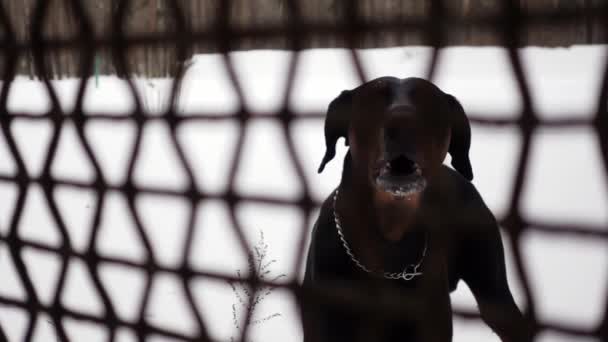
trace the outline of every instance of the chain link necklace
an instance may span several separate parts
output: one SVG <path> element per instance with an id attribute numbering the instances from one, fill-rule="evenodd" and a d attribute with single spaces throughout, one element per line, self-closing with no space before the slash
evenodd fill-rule
<path id="1" fill-rule="evenodd" d="M 419 269 L 426 255 L 428 244 L 428 236 L 425 234 L 425 245 L 420 260 L 415 264 L 408 265 L 400 272 L 388 272 L 380 270 L 371 270 L 365 266 L 362 262 L 358 260 L 345 238 L 340 220 L 337 212 L 336 205 L 339 193 L 339 189 L 336 189 L 333 199 L 333 215 L 338 235 L 347 254 L 357 267 L 368 273 L 379 275 L 386 279 L 395 279 L 393 280 L 402 279 L 408 281 L 423 274 Z"/>

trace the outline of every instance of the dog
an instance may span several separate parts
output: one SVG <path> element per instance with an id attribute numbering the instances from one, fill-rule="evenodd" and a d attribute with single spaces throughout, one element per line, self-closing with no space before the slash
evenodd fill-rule
<path id="1" fill-rule="evenodd" d="M 350 294 L 347 307 L 328 301 L 307 300 L 302 305 L 304 342 L 377 341 L 452 341 L 452 312 L 449 295 L 461 279 L 468 285 L 477 301 L 482 319 L 504 341 L 531 341 L 526 319 L 515 304 L 507 282 L 502 241 L 496 220 L 471 182 L 473 173 L 468 154 L 471 141 L 470 126 L 464 110 L 458 100 L 424 79 L 381 77 L 342 93 L 329 104 L 325 122 L 326 151 L 318 170 L 319 174 L 334 157 L 336 141 L 342 137 L 349 148 L 344 159 L 341 183 L 324 202 L 312 232 L 303 284 L 305 288 L 321 288 L 334 285 L 334 294 Z M 366 312 L 361 306 L 373 307 L 384 302 L 389 309 Z M 449 152 L 453 169 L 443 163 Z"/>

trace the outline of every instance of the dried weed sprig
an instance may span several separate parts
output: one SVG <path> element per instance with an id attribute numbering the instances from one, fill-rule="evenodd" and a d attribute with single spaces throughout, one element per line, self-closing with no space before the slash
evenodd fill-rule
<path id="1" fill-rule="evenodd" d="M 242 309 L 245 313 L 244 318 L 248 315 L 252 317 L 249 324 L 254 325 L 265 323 L 282 315 L 278 312 L 260 317 L 255 317 L 256 310 L 265 298 L 272 294 L 275 288 L 274 286 L 261 286 L 254 291 L 249 284 L 245 281 L 240 269 L 236 269 L 237 278 L 241 281 L 228 282 L 237 301 L 232 304 L 232 318 L 234 327 L 239 331 L 241 330 L 241 323 L 239 319 L 239 313 Z M 247 261 L 249 274 L 254 275 L 261 281 L 275 282 L 287 276 L 286 274 L 280 274 L 275 276 L 270 279 L 272 271 L 270 267 L 278 261 L 274 259 L 267 261 L 269 246 L 265 241 L 263 231 L 260 231 L 260 237 L 251 254 Z M 231 336 L 230 341 L 235 341 L 235 337 Z"/>

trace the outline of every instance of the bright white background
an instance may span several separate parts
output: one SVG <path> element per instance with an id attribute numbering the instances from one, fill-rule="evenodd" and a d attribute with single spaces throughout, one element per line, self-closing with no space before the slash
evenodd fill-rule
<path id="1" fill-rule="evenodd" d="M 521 207 L 526 217 L 556 223 L 579 222 L 608 227 L 608 188 L 595 133 L 588 128 L 539 130 L 534 139 Z M 605 302 L 608 274 L 608 243 L 596 240 L 527 232 L 522 246 L 538 310 L 544 322 L 563 322 L 592 329 L 600 322 Z M 552 49 L 528 48 L 521 50 L 537 110 L 542 117 L 587 116 L 595 111 L 606 51 L 603 46 Z M 443 90 L 456 96 L 467 111 L 498 118 L 514 117 L 522 106 L 505 52 L 499 48 L 445 48 L 435 81 Z M 294 198 L 302 191 L 288 157 L 279 126 L 271 120 L 252 120 L 247 128 L 245 148 L 236 183 L 238 192 Z M 492 128 L 473 125 L 471 155 L 475 178 L 474 183 L 496 216 L 506 213 L 521 139 L 516 127 Z M 302 53 L 290 106 L 297 112 L 325 111 L 328 103 L 343 90 L 359 85 L 345 50 L 313 50 Z M 183 124 L 177 135 L 195 172 L 196 183 L 206 191 L 217 192 L 226 188 L 226 174 L 238 132 L 235 122 Z M 239 208 L 238 217 L 252 246 L 259 241 L 260 230 L 264 233 L 270 259 L 276 259 L 270 275 L 287 274 L 289 280 L 302 275 L 293 266 L 302 218 L 298 210 L 284 207 L 247 204 Z M 191 260 L 195 267 L 235 276 L 237 269 L 246 270 L 246 260 L 229 228 L 228 212 L 222 202 L 206 201 L 199 208 Z M 254 112 L 268 112 L 279 109 L 290 53 L 274 51 L 232 53 L 245 94 L 247 107 Z M 206 111 L 224 116 L 239 107 L 218 55 L 203 55 L 195 57 L 186 79 L 179 109 L 185 116 Z M 174 267 L 180 262 L 189 206 L 178 198 L 140 195 L 136 204 L 161 264 Z M 180 190 L 187 183 L 171 144 L 167 127 L 156 121 L 145 126 L 141 152 L 135 171 L 136 183 Z M 314 196 L 321 201 L 338 183 L 344 149 L 340 141 L 338 155 L 321 176 L 315 173 L 324 151 L 322 121 L 307 120 L 294 123 L 292 134 Z M 97 248 L 102 254 L 138 261 L 145 255 L 121 193 L 110 193 L 104 209 Z M 126 165 L 133 140 L 134 127 L 128 123 L 113 124 L 97 122 L 87 125 L 86 134 L 110 184 L 120 184 L 125 180 Z M 154 279 L 151 302 L 146 317 L 153 324 L 191 334 L 195 326 L 181 293 L 181 282 L 169 274 L 161 274 Z M 301 329 L 295 304 L 289 294 L 276 289 L 258 308 L 254 316 L 258 318 L 279 312 L 280 316 L 254 327 L 251 342 L 301 341 Z M 194 297 L 213 337 L 225 341 L 234 335 L 231 306 L 236 300 L 229 286 L 221 281 L 200 280 L 193 283 Z M 424 76 L 431 50 L 413 47 L 363 51 L 360 55 L 369 78 L 387 75 L 401 77 Z M 70 233 L 71 242 L 78 251 L 86 250 L 95 206 L 93 192 L 71 188 L 60 188 L 54 196 Z M 101 267 L 101 278 L 121 318 L 135 320 L 144 283 L 142 273 L 112 265 Z M 31 185 L 19 229 L 22 238 L 56 247 L 61 240 L 39 186 Z M 40 175 L 52 127 L 43 121 L 14 120 L 11 128 L 31 176 Z M 58 178 L 85 181 L 92 177 L 92 168 L 77 140 L 75 128 L 66 120 L 52 172 Z M 85 111 L 111 112 L 121 116 L 134 106 L 125 83 L 113 77 L 101 77 L 97 86 L 92 78 L 85 99 Z M 101 314 L 103 310 L 84 264 L 72 259 L 62 300 L 67 307 L 91 314 Z M 41 301 L 51 303 L 60 264 L 58 259 L 50 254 L 26 248 L 22 255 Z M 8 107 L 13 111 L 43 113 L 50 107 L 46 89 L 40 83 L 19 77 L 12 85 Z M 5 243 L 0 241 L 0 295 L 23 301 L 25 294 Z M 136 80 L 138 91 L 149 110 L 158 114 L 166 105 L 170 80 Z M 0 305 L 0 324 L 12 342 L 22 340 L 28 317 L 17 309 Z M 482 324 L 455 320 L 454 341 L 498 341 L 488 328 Z M 0 181 L 0 234 L 6 235 L 17 192 L 12 184 Z M 75 341 L 106 340 L 103 330 L 71 320 L 64 320 L 69 336 Z M 78 84 L 77 79 L 52 82 L 65 110 L 73 107 Z M 56 340 L 48 316 L 39 315 L 35 333 L 35 341 Z M 0 174 L 14 174 L 15 164 L 0 134 Z M 454 306 L 476 309 L 476 305 L 464 283 L 452 296 Z M 522 304 L 522 291 L 514 270 L 511 252 L 507 247 L 509 280 L 518 304 Z M 573 341 L 572 337 L 544 333 L 540 341 Z M 118 341 L 134 341 L 132 333 L 121 329 Z"/>

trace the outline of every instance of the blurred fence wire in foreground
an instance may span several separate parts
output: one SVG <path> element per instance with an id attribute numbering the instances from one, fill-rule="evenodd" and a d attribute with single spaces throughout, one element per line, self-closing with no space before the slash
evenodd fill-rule
<path id="1" fill-rule="evenodd" d="M 278 285 L 260 278 L 253 272 L 248 278 L 232 277 L 193 269 L 188 258 L 195 228 L 196 208 L 203 200 L 214 199 L 224 201 L 230 210 L 231 226 L 243 251 L 249 253 L 242 225 L 236 217 L 236 206 L 243 203 L 273 204 L 296 207 L 308 218 L 319 204 L 314 200 L 291 134 L 292 124 L 300 120 L 323 120 L 324 113 L 297 115 L 287 106 L 293 89 L 300 51 L 308 46 L 309 39 L 325 35 L 340 37 L 342 46 L 349 48 L 351 61 L 361 82 L 368 80 L 356 49 L 369 34 L 380 32 L 420 32 L 421 43 L 435 47 L 427 71 L 428 78 L 432 78 L 442 51 L 453 29 L 464 25 L 493 33 L 507 52 L 523 104 L 521 115 L 515 119 L 489 119 L 481 115 L 470 115 L 470 121 L 480 126 L 518 126 L 523 137 L 508 213 L 498 219 L 507 232 L 507 241 L 514 253 L 517 274 L 522 282 L 525 299 L 525 315 L 536 335 L 542 332 L 552 331 L 579 338 L 586 337 L 608 342 L 608 298 L 601 304 L 605 312 L 599 325 L 587 328 L 564 322 L 547 323 L 538 319 L 530 282 L 521 251 L 521 236 L 527 230 L 539 230 L 550 234 L 587 236 L 608 241 L 607 227 L 597 227 L 575 222 L 565 225 L 526 220 L 520 212 L 520 202 L 529 162 L 531 137 L 540 127 L 591 127 L 596 130 L 605 172 L 608 176 L 608 63 L 601 71 L 604 75 L 594 115 L 584 118 L 541 119 L 534 111 L 533 102 L 518 50 L 523 44 L 522 33 L 535 24 L 565 25 L 588 17 L 608 26 L 608 8 L 604 1 L 586 1 L 590 6 L 583 10 L 522 11 L 519 1 L 499 1 L 499 11 L 464 19 L 448 11 L 448 1 L 428 1 L 428 15 L 417 18 L 394 18 L 389 20 L 370 22 L 361 15 L 362 1 L 339 1 L 341 19 L 335 22 L 316 22 L 304 19 L 301 8 L 305 1 L 284 1 L 285 23 L 251 27 L 235 27 L 229 22 L 232 1 L 218 1 L 212 13 L 213 25 L 202 30 L 190 26 L 181 1 L 166 1 L 164 6 L 173 23 L 172 30 L 161 33 L 125 34 L 126 20 L 132 1 L 112 1 L 111 28 L 108 35 L 98 36 L 83 0 L 66 0 L 73 13 L 74 34 L 68 37 L 50 37 L 45 30 L 45 19 L 52 8 L 53 1 L 37 0 L 29 14 L 27 40 L 17 37 L 13 23 L 19 20 L 9 17 L 7 2 L 0 3 L 0 30 L 2 86 L 0 96 L 0 132 L 16 164 L 16 173 L 0 174 L 0 182 L 10 183 L 18 189 L 7 233 L 0 233 L 0 242 L 7 245 L 11 260 L 27 294 L 24 301 L 0 297 L 0 305 L 14 307 L 28 314 L 27 340 L 31 340 L 42 313 L 49 316 L 58 339 L 68 341 L 63 321 L 67 318 L 91 323 L 107 331 L 108 340 L 114 340 L 117 329 L 131 329 L 142 341 L 153 334 L 186 341 L 210 341 L 204 315 L 194 302 L 191 283 L 198 278 L 221 279 L 235 284 L 245 282 L 254 291 L 271 287 L 289 289 L 298 301 L 329 301 L 346 305 L 352 310 L 383 310 L 377 303 L 363 302 L 340 286 L 332 288 L 302 288 L 296 280 Z M 119 75 L 135 75 L 128 57 L 132 49 L 143 46 L 172 48 L 179 61 L 186 61 L 197 44 L 206 44 L 221 53 L 225 70 L 238 97 L 239 109 L 230 115 L 208 113 L 180 116 L 176 106 L 185 65 L 177 62 L 171 74 L 175 76 L 167 110 L 160 116 L 149 116 L 132 79 L 126 78 L 135 104 L 133 111 L 122 115 L 83 111 L 83 98 L 88 86 L 87 80 L 94 75 L 97 53 L 104 50 L 112 56 L 113 66 Z M 246 196 L 235 191 L 236 171 L 242 157 L 245 124 L 261 118 L 277 120 L 282 125 L 284 143 L 290 151 L 289 162 L 296 168 L 303 193 L 297 200 L 286 200 L 269 196 Z M 246 109 L 243 89 L 229 53 L 249 38 L 284 38 L 285 48 L 293 51 L 281 96 L 283 105 L 277 112 L 253 114 Z M 207 122 L 229 120 L 239 123 L 239 138 L 232 154 L 227 190 L 220 194 L 207 192 L 196 184 L 192 168 L 176 135 L 178 127 L 196 122 Z M 162 265 L 150 242 L 134 200 L 141 194 L 154 194 L 179 197 L 189 204 L 187 237 L 184 241 L 181 266 L 173 268 Z M 139 186 L 133 181 L 134 168 L 140 149 L 143 127 L 150 122 L 160 120 L 169 128 L 173 144 L 188 180 L 186 189 L 181 191 Z M 109 191 L 118 191 L 124 195 L 137 232 L 146 249 L 145 259 L 138 262 L 100 255 L 95 248 L 105 201 Z M 107 180 L 84 132 L 89 122 L 132 122 L 136 133 L 135 143 L 128 160 L 126 181 L 120 185 L 111 185 Z M 176 331 L 151 324 L 144 315 L 149 302 L 152 279 L 159 271 L 175 275 L 182 281 L 183 296 L 196 323 L 196 336 L 187 336 Z M 143 297 L 136 321 L 121 320 L 100 278 L 99 264 L 112 264 L 141 271 L 146 275 Z M 57 186 L 92 190 L 95 194 L 92 230 L 88 247 L 84 252 L 74 248 L 54 196 Z M 56 247 L 20 238 L 19 227 L 28 187 L 33 184 L 39 185 L 61 236 L 60 246 Z M 10 111 L 6 101 L 23 56 L 31 56 L 35 73 L 47 88 L 51 109 L 42 115 Z M 73 123 L 80 143 L 94 168 L 94 178 L 90 183 L 52 177 L 51 168 L 55 160 L 60 130 L 65 121 Z M 45 121 L 52 125 L 52 133 L 41 175 L 29 175 L 10 126 L 17 120 Z M 68 263 L 73 258 L 84 262 L 103 305 L 103 315 L 94 315 L 66 308 L 60 300 L 64 288 Z M 51 304 L 44 304 L 37 293 L 22 257 L 24 247 L 55 254 L 61 261 L 59 280 Z M 75 106 L 69 113 L 63 111 L 50 79 L 53 74 L 48 57 L 60 51 L 73 51 L 78 57 L 77 70 L 80 80 Z M 297 233 L 300 241 L 294 268 L 299 270 L 305 258 L 307 231 L 313 222 L 306 218 Z M 476 313 L 456 308 L 453 313 L 462 319 L 480 320 Z M 250 309 L 244 320 L 240 341 L 244 341 L 252 319 Z M 4 327 L 0 324 L 0 340 L 7 339 Z M 257 296 L 247 296 L 253 302 Z"/>

